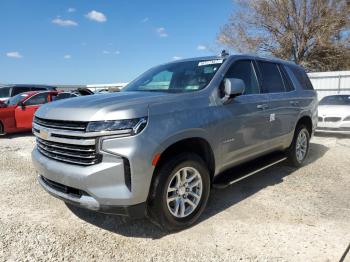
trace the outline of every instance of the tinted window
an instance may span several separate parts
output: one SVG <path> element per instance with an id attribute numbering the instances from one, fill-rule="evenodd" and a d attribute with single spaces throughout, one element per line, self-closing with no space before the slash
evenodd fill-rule
<path id="1" fill-rule="evenodd" d="M 34 105 L 38 105 L 43 104 L 48 102 L 48 93 L 44 92 L 46 93 L 40 93 L 36 95 L 35 95 L 27 100 L 25 103 L 26 106 Z"/>
<path id="2" fill-rule="evenodd" d="M 21 100 L 25 99 L 28 95 L 29 94 L 19 94 L 17 95 L 12 97 L 7 101 L 7 105 L 11 106 L 13 105 L 17 105 Z"/>
<path id="3" fill-rule="evenodd" d="M 282 75 L 283 80 L 286 91 L 291 91 L 295 90 L 295 89 L 290 78 L 289 77 L 283 66 L 279 66 L 280 71 Z"/>
<path id="4" fill-rule="evenodd" d="M 8 87 L 0 87 L 0 98 L 5 98 L 10 96 L 10 88 Z"/>
<path id="5" fill-rule="evenodd" d="M 73 97 L 77 97 L 77 96 L 76 94 L 68 93 L 62 93 L 58 94 L 59 95 L 53 97 L 53 100 L 57 100 L 69 98 Z"/>
<path id="6" fill-rule="evenodd" d="M 268 62 L 258 62 L 261 73 L 262 83 L 262 88 L 264 93 L 274 93 L 285 92 L 285 90 L 282 78 L 279 70 L 277 64 L 272 63 Z"/>
<path id="7" fill-rule="evenodd" d="M 253 66 L 251 61 L 247 60 L 243 60 L 245 61 L 238 61 L 236 62 L 230 67 L 225 76 L 227 78 L 237 78 L 242 80 L 245 84 L 245 89 L 244 94 L 256 94 L 260 92 L 259 87 L 259 86 Z"/>
<path id="8" fill-rule="evenodd" d="M 223 62 L 223 58 L 203 61 L 201 60 L 178 62 L 170 63 L 156 67 L 148 71 L 132 82 L 121 91 L 144 91 L 171 92 L 177 93 L 182 92 L 189 92 L 202 89 L 207 86 Z"/>
<path id="9" fill-rule="evenodd" d="M 12 88 L 12 92 L 11 96 L 14 96 L 21 93 L 30 91 L 30 87 L 14 87 Z"/>
<path id="10" fill-rule="evenodd" d="M 43 87 L 33 87 L 32 86 L 31 91 L 38 91 L 43 90 L 47 90 L 47 88 Z"/>
<path id="11" fill-rule="evenodd" d="M 350 105 L 350 95 L 335 95 L 333 96 L 327 96 L 322 99 L 319 103 L 319 105 Z"/>
<path id="12" fill-rule="evenodd" d="M 299 88 L 309 90 L 313 90 L 313 88 L 312 84 L 307 75 L 303 69 L 295 66 L 285 66 L 285 68 L 288 74 L 291 78 L 293 82 L 293 84 Z"/>

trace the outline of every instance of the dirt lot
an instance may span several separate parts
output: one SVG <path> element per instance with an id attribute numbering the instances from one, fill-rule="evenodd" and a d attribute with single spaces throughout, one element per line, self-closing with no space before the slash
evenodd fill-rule
<path id="1" fill-rule="evenodd" d="M 0 137 L 0 260 L 8 261 L 15 260 L 26 261 L 55 260 L 82 261 L 91 260 L 106 261 L 110 260 L 143 261 L 330 261 L 338 261 L 350 242 L 350 137 L 313 137 L 310 155 L 307 166 L 297 170 L 293 169 L 282 163 L 225 189 L 213 190 L 208 207 L 200 222 L 196 226 L 178 233 L 167 235 L 146 220 L 133 220 L 94 213 L 67 206 L 62 202 L 50 196 L 40 188 L 36 180 L 37 175 L 31 163 L 30 152 L 34 145 L 34 138 L 29 134 Z M 350 253 L 346 259 L 350 262 Z"/>

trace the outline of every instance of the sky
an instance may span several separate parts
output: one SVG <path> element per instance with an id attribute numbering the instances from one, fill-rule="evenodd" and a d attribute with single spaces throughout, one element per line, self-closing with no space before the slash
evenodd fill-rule
<path id="1" fill-rule="evenodd" d="M 175 1 L 157 0 L 78 0 L 58 0 L 54 1 L 44 0 L 0 0 L 0 7 L 1 12 L 0 21 L 0 83 L 73 84 L 88 84 L 126 82 L 130 81 L 146 70 L 155 65 L 181 58 L 204 56 L 218 53 L 222 47 L 218 45 L 216 39 L 220 29 L 228 20 L 235 7 L 232 0 L 179 0 Z"/>

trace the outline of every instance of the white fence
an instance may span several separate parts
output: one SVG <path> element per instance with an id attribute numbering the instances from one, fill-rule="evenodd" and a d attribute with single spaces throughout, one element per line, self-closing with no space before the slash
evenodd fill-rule
<path id="1" fill-rule="evenodd" d="M 325 72 L 309 73 L 308 75 L 312 83 L 315 90 L 317 90 L 318 98 L 321 99 L 325 96 L 339 94 L 350 94 L 350 71 L 339 71 L 337 72 Z"/>

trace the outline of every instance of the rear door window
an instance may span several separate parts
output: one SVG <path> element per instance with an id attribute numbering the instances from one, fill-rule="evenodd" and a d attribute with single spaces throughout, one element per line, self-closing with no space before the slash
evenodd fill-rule
<path id="1" fill-rule="evenodd" d="M 259 69 L 260 69 L 262 85 L 262 89 L 264 93 L 279 93 L 284 92 L 286 91 L 284 85 L 280 71 L 277 64 L 269 62 L 258 61 Z"/>
<path id="2" fill-rule="evenodd" d="M 241 79 L 245 84 L 245 89 L 243 94 L 259 94 L 260 92 L 259 83 L 258 83 L 254 68 L 251 60 L 242 60 L 242 61 L 238 61 L 233 64 L 228 70 L 225 76 L 225 78 L 234 78 Z"/>

